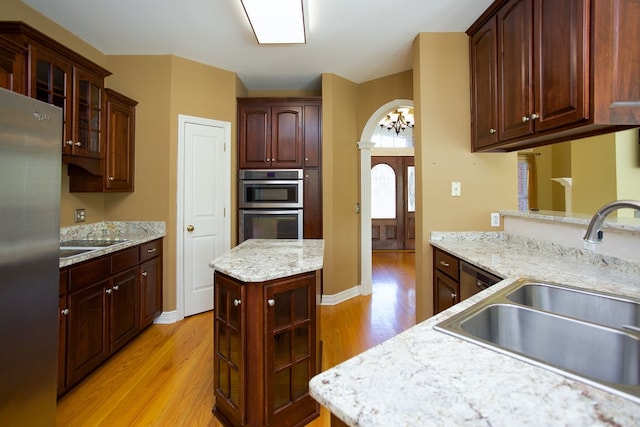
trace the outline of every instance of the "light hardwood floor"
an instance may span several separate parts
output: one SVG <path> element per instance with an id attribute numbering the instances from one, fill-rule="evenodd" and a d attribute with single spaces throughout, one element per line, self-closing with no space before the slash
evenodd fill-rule
<path id="1" fill-rule="evenodd" d="M 211 413 L 213 402 L 213 312 L 207 312 L 171 325 L 153 325 L 66 395 L 59 400 L 56 417 L 56 426 L 108 426 L 112 427 L 139 426 L 220 426 Z M 335 306 L 321 306 L 323 352 L 323 369 L 327 369 L 413 326 L 415 317 L 415 253 L 401 252 L 375 252 L 373 256 L 373 295 L 353 298 Z M 329 426 L 329 414 L 323 407 L 321 417 L 310 423 L 310 427 Z"/>

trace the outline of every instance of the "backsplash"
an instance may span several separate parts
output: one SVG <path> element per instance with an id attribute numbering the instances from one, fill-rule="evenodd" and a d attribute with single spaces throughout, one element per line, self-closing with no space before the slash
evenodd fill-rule
<path id="1" fill-rule="evenodd" d="M 77 225 L 68 227 L 61 227 L 60 232 L 60 241 L 79 239 L 115 239 L 122 235 L 137 236 L 144 236 L 150 234 L 157 234 L 166 235 L 166 223 L 162 221 L 105 221 L 97 223 Z"/>

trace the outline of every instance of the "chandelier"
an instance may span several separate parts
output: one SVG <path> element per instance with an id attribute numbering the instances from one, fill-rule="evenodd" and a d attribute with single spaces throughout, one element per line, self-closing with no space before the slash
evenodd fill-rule
<path id="1" fill-rule="evenodd" d="M 400 131 L 404 131 L 407 127 L 413 128 L 415 123 L 413 113 L 411 107 L 401 107 L 386 115 L 387 116 L 378 123 L 381 128 L 385 128 L 390 131 L 393 130 L 395 131 L 396 135 L 399 135 Z"/>

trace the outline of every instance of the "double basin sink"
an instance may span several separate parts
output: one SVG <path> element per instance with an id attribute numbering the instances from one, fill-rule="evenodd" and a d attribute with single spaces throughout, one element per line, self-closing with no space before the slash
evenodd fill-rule
<path id="1" fill-rule="evenodd" d="M 74 240 L 62 241 L 60 245 L 59 258 L 67 258 L 89 252 L 106 248 L 107 247 L 128 241 L 127 239 L 88 239 L 84 240 Z"/>
<path id="2" fill-rule="evenodd" d="M 521 279 L 476 304 L 436 325 L 435 329 L 592 385 L 640 402 L 640 300 L 606 293 L 586 290 L 558 284 Z"/>

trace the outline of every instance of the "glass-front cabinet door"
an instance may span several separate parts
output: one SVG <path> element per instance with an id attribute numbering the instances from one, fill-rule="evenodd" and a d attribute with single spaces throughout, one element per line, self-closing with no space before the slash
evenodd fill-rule
<path id="1" fill-rule="evenodd" d="M 70 65 L 60 61 L 44 52 L 38 50 L 36 54 L 37 58 L 32 65 L 35 69 L 32 73 L 31 90 L 30 95 L 34 98 L 47 103 L 52 104 L 63 109 L 63 140 L 61 141 L 63 154 L 72 154 L 73 146 L 70 124 L 68 121 L 69 112 L 71 112 L 72 68 Z"/>
<path id="2" fill-rule="evenodd" d="M 267 413 L 269 425 L 280 425 L 287 419 L 303 419 L 305 410 L 313 414 L 315 404 L 308 392 L 308 382 L 315 373 L 316 362 L 315 339 L 315 324 L 312 320 L 315 316 L 315 287 L 314 273 L 296 277 L 291 280 L 268 286 L 265 291 L 266 317 L 266 377 Z"/>
<path id="3" fill-rule="evenodd" d="M 216 415 L 229 420 L 234 420 L 243 425 L 245 421 L 245 392 L 244 388 L 245 374 L 244 360 L 245 350 L 245 330 L 244 325 L 246 303 L 245 298 L 245 287 L 223 276 L 216 274 L 215 282 L 214 361 L 214 392 L 216 400 Z"/>
<path id="4" fill-rule="evenodd" d="M 75 89 L 74 120 L 74 127 L 73 154 L 78 156 L 98 158 L 102 158 L 101 122 L 102 102 L 102 79 L 76 68 L 74 71 Z"/>

